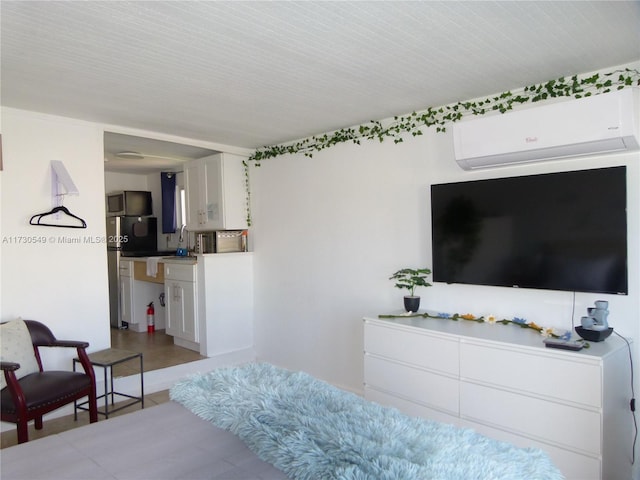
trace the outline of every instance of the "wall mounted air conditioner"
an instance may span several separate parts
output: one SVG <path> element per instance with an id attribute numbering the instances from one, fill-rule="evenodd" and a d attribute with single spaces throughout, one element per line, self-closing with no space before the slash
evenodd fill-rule
<path id="1" fill-rule="evenodd" d="M 639 149 L 638 117 L 640 109 L 639 92 L 637 88 L 627 88 L 593 96 L 547 104 L 501 114 L 480 117 L 455 123 L 453 129 L 455 158 L 461 168 L 467 170 L 571 157 Z"/>

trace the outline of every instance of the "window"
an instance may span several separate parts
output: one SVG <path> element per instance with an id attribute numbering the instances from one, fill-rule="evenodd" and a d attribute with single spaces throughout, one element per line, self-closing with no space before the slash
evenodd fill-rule
<path id="1" fill-rule="evenodd" d="M 176 218 L 178 229 L 179 230 L 186 225 L 186 192 L 184 186 L 178 186 L 176 189 Z"/>

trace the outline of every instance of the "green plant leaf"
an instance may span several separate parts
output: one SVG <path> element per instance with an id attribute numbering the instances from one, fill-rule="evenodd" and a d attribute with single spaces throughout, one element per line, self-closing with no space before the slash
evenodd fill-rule
<path id="1" fill-rule="evenodd" d="M 262 161 L 288 153 L 292 154 L 303 153 L 305 157 L 312 158 L 313 153 L 350 140 L 359 145 L 361 139 L 376 140 L 382 142 L 387 138 L 392 138 L 395 144 L 403 142 L 402 134 L 421 135 L 420 126 L 436 126 L 436 132 L 446 132 L 446 124 L 458 121 L 468 115 L 483 115 L 488 112 L 498 111 L 503 114 L 512 109 L 514 101 L 519 104 L 532 103 L 560 96 L 570 96 L 581 98 L 610 91 L 613 87 L 620 89 L 636 85 L 640 86 L 640 70 L 625 68 L 600 75 L 596 73 L 588 77 L 573 76 L 560 78 L 535 85 L 525 86 L 518 94 L 508 91 L 476 101 L 460 101 L 450 105 L 435 107 L 431 106 L 422 111 L 414 111 L 409 114 L 394 116 L 391 124 L 384 128 L 380 121 L 372 120 L 367 124 L 310 137 L 287 145 L 266 146 L 255 151 L 247 160 L 247 165 L 260 166 Z M 251 215 L 249 202 L 247 202 L 247 217 L 250 223 Z M 248 199 L 250 196 L 248 190 L 249 184 L 245 183 Z"/>

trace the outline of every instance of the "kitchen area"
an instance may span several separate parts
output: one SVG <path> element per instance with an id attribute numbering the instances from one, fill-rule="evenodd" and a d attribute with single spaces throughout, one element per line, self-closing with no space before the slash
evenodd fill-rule
<path id="1" fill-rule="evenodd" d="M 106 225 L 111 329 L 126 330 L 142 335 L 153 335 L 156 329 L 172 336 L 174 344 L 208 357 L 251 348 L 253 344 L 253 255 L 249 250 L 249 236 L 246 217 L 243 162 L 246 156 L 224 152 L 196 151 L 195 156 L 168 167 L 147 167 L 138 171 L 127 166 L 119 171 L 114 153 L 105 156 Z M 111 145 L 128 136 L 112 134 Z M 129 161 L 135 152 L 123 151 Z"/>

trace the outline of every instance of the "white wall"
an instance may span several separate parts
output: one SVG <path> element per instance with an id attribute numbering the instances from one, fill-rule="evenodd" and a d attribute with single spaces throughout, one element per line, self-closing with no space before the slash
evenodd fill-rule
<path id="1" fill-rule="evenodd" d="M 639 233 L 640 203 L 640 152 L 548 162 L 471 172 L 462 171 L 454 161 L 451 132 L 437 133 L 431 129 L 420 137 L 407 137 L 403 143 L 369 141 L 361 145 L 345 144 L 317 153 L 310 159 L 300 155 L 278 157 L 251 171 L 254 227 L 252 231 L 255 256 L 256 301 L 256 341 L 259 357 L 288 368 L 305 370 L 324 379 L 355 391 L 362 390 L 362 317 L 402 310 L 402 293 L 387 278 L 400 267 L 431 267 L 429 187 L 433 183 L 470 180 L 617 165 L 628 165 L 629 296 L 577 294 L 574 318 L 577 324 L 596 298 L 610 301 L 609 322 L 618 332 L 635 340 L 635 357 L 639 351 L 640 272 Z M 572 326 L 573 293 L 476 286 L 437 284 L 419 291 L 424 309 L 453 313 L 494 314 L 500 318 L 522 317 L 541 325 L 570 330 Z M 522 335 L 538 335 L 527 329 Z"/>
<path id="2" fill-rule="evenodd" d="M 110 193 L 125 190 L 141 190 L 145 191 L 149 190 L 149 179 L 147 175 L 143 174 L 137 174 L 114 172 L 104 172 L 105 184 L 105 193 Z"/>
<path id="3" fill-rule="evenodd" d="M 95 124 L 6 108 L 2 108 L 2 140 L 4 170 L 0 172 L 1 194 L 1 286 L 0 322 L 19 317 L 40 320 L 49 326 L 58 338 L 89 340 L 91 351 L 109 347 L 109 332 L 106 249 L 104 244 L 105 222 L 103 156 L 103 131 Z M 50 210 L 52 206 L 50 161 L 55 159 L 63 162 L 79 191 L 79 196 L 67 196 L 63 204 L 73 213 L 84 219 L 88 226 L 85 230 L 28 225 L 32 215 Z M 75 351 L 57 350 L 46 355 L 52 368 L 70 368 Z"/>

